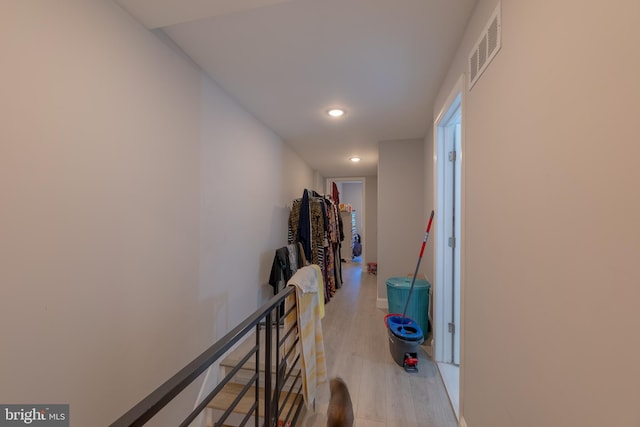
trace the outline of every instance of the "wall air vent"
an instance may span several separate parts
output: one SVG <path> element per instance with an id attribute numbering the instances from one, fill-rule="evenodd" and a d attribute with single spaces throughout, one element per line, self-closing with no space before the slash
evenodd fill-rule
<path id="1" fill-rule="evenodd" d="M 488 23 L 482 32 L 469 57 L 469 91 L 474 85 L 486 69 L 501 47 L 501 4 L 499 2 Z"/>

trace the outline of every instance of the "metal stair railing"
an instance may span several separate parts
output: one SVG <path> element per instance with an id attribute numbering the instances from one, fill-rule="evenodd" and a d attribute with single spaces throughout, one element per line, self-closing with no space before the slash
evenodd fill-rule
<path id="1" fill-rule="evenodd" d="M 227 334 L 110 425 L 110 427 L 124 427 L 143 426 L 171 402 L 206 370 L 226 355 L 231 348 L 255 330 L 255 345 L 248 350 L 241 359 L 220 381 L 215 388 L 196 404 L 194 409 L 185 416 L 181 415 L 180 427 L 191 426 L 196 419 L 253 356 L 255 359 L 254 374 L 231 404 L 215 422 L 214 427 L 221 427 L 243 398 L 249 395 L 252 386 L 255 390 L 253 404 L 240 423 L 241 427 L 246 425 L 253 415 L 255 427 L 278 427 L 279 423 L 285 426 L 295 426 L 303 407 L 302 382 L 300 364 L 300 357 L 297 351 L 299 338 L 297 320 L 293 321 L 289 328 L 281 334 L 280 330 L 286 317 L 293 313 L 292 319 L 295 319 L 295 297 L 290 299 L 294 303 L 284 312 L 285 299 L 291 295 L 295 295 L 295 288 L 289 285 Z M 285 396 L 284 386 L 294 375 Z M 262 327 L 264 330 L 264 340 L 260 339 Z M 264 384 L 264 388 L 259 387 L 260 379 Z M 285 342 L 289 348 L 285 352 Z M 260 369 L 262 361 L 265 369 Z M 275 375 L 271 370 L 275 366 Z M 260 416 L 260 408 L 264 413 Z"/>

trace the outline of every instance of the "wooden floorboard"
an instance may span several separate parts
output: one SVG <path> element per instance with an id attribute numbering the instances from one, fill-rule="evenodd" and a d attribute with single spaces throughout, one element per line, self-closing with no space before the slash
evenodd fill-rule
<path id="1" fill-rule="evenodd" d="M 386 311 L 376 308 L 376 276 L 363 272 L 360 263 L 343 263 L 344 285 L 326 306 L 326 315 L 322 322 L 328 373 L 330 377 L 341 376 L 348 385 L 353 402 L 356 419 L 355 427 L 456 427 L 457 423 L 443 384 L 436 367 L 429 357 L 430 349 L 425 346 L 419 346 L 419 373 L 408 373 L 393 361 L 389 348 L 387 332 L 384 322 Z M 327 384 L 322 384 L 318 393 L 315 411 L 309 410 L 300 424 L 305 427 L 324 427 L 326 423 L 326 412 L 330 395 Z"/>

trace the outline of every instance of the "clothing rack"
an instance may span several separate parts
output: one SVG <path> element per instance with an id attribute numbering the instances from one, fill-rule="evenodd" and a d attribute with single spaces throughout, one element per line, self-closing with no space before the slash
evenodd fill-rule
<path id="1" fill-rule="evenodd" d="M 325 286 L 325 301 L 329 301 L 342 284 L 340 248 L 342 224 L 337 205 L 331 196 L 318 193 L 314 190 L 304 189 L 302 197 L 293 200 L 288 225 L 288 244 L 301 244 L 306 258 L 311 263 L 320 266 Z"/>

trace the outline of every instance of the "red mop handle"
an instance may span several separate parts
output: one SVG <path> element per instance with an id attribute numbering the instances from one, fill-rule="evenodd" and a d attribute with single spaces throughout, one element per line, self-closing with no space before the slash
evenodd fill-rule
<path id="1" fill-rule="evenodd" d="M 421 249 L 416 267 L 416 269 L 412 279 L 410 288 L 406 303 L 403 311 L 402 318 L 406 317 L 406 313 L 413 290 L 415 283 L 416 278 L 418 274 L 419 268 L 427 240 L 429 235 L 430 229 L 434 215 L 434 211 L 432 210 L 428 223 Z"/>
<path id="2" fill-rule="evenodd" d="M 434 215 L 434 211 L 432 210 L 428 224 L 426 230 L 419 257 L 422 258 L 426 244 L 429 235 L 432 222 Z"/>

